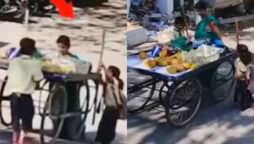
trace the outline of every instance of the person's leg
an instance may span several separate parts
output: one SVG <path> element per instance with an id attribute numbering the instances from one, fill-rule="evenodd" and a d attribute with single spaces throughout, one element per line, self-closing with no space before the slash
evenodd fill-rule
<path id="1" fill-rule="evenodd" d="M 243 111 L 247 108 L 248 101 L 247 96 L 247 85 L 246 81 L 241 80 L 239 83 L 240 83 L 239 90 L 241 91 L 240 94 L 241 92 L 240 97 L 240 101 L 241 99 L 240 104 L 240 110 Z"/>
<path id="2" fill-rule="evenodd" d="M 119 114 L 119 110 L 117 109 L 112 109 L 112 113 L 111 114 L 112 118 L 112 122 L 111 127 L 112 128 L 111 131 L 111 139 L 107 142 L 109 143 L 113 143 L 111 142 L 115 139 L 116 131 L 116 127 Z"/>
<path id="3" fill-rule="evenodd" d="M 79 88 L 80 84 L 76 82 L 70 82 L 66 84 L 67 96 L 67 112 L 72 112 L 79 111 L 80 109 L 79 92 L 80 94 Z M 75 138 L 74 138 L 79 130 L 80 126 L 81 127 L 82 122 L 81 116 L 75 116 L 77 117 L 73 117 L 65 119 L 63 129 L 62 127 L 62 131 L 60 135 L 61 138 L 69 139 L 71 140 L 76 139 L 79 137 L 81 138 L 82 136 L 78 136 Z"/>
<path id="4" fill-rule="evenodd" d="M 18 134 L 20 129 L 19 118 L 20 120 L 19 115 L 19 97 L 18 99 L 17 95 L 13 95 L 15 94 L 11 95 L 11 116 L 13 121 L 12 126 L 13 126 L 13 130 L 14 130 L 12 139 L 13 143 L 16 143 L 18 140 L 19 135 Z"/>
<path id="5" fill-rule="evenodd" d="M 104 144 L 109 144 L 113 141 L 115 137 L 115 133 L 117 121 L 118 115 L 118 110 L 117 110 L 114 108 L 106 108 L 104 111 L 97 133 L 97 135 L 95 141 L 100 142 Z"/>
<path id="6" fill-rule="evenodd" d="M 108 114 L 107 113 L 108 109 L 107 111 L 107 107 L 103 112 L 103 114 L 101 118 L 97 132 L 97 134 L 95 140 L 95 141 L 103 143 L 104 140 L 106 136 L 105 137 L 105 132 L 107 127 L 107 123 L 106 118 Z"/>
<path id="7" fill-rule="evenodd" d="M 19 139 L 18 144 L 23 144 L 25 136 L 26 136 L 26 133 L 32 130 L 32 122 L 34 114 L 34 108 L 33 101 L 31 95 L 23 95 L 20 97 L 21 105 L 21 109 L 20 107 L 22 115 L 21 117 L 22 119 L 22 128 Z"/>
<path id="8" fill-rule="evenodd" d="M 239 82 L 237 79 L 237 82 L 234 95 L 234 102 L 235 104 L 239 104 L 239 98 L 240 92 L 239 94 L 240 91 L 239 86 Z"/>
<path id="9" fill-rule="evenodd" d="M 26 132 L 22 129 L 20 132 L 19 138 L 17 144 L 24 144 L 24 139 L 26 135 Z"/>
<path id="10" fill-rule="evenodd" d="M 239 80 L 238 82 L 238 86 L 239 90 L 238 88 L 239 92 L 239 96 L 238 99 L 239 97 L 239 102 L 240 110 L 243 110 L 244 104 L 244 96 L 243 85 L 242 81 Z"/>

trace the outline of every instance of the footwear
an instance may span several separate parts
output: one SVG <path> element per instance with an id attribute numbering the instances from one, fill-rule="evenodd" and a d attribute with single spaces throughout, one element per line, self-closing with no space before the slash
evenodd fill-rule
<path id="1" fill-rule="evenodd" d="M 21 129 L 20 135 L 18 141 L 18 143 L 16 144 L 24 144 L 24 139 L 26 135 L 26 133 L 22 130 Z"/>
<path id="2" fill-rule="evenodd" d="M 12 138 L 12 142 L 13 144 L 17 144 L 18 140 L 18 136 L 19 137 L 17 132 L 13 132 Z"/>

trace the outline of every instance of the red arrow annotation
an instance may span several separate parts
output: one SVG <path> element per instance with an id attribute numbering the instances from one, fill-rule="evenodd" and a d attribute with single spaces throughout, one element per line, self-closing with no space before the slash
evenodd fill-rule
<path id="1" fill-rule="evenodd" d="M 50 0 L 52 4 L 53 4 L 57 7 L 59 11 L 59 15 L 63 17 L 72 18 L 74 18 L 75 17 L 73 9 L 73 4 L 72 2 L 68 2 L 65 0 Z"/>

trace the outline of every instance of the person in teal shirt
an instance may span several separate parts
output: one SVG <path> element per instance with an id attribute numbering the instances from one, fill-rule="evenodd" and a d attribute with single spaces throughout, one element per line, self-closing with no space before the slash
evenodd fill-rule
<path id="1" fill-rule="evenodd" d="M 74 58 L 75 59 L 81 62 L 88 62 L 85 60 L 80 58 L 76 55 L 72 54 L 69 50 L 71 45 L 70 40 L 70 38 L 68 36 L 63 35 L 59 36 L 59 37 L 56 42 L 57 42 L 57 45 L 60 50 L 60 53 L 63 55 L 67 55 Z"/>
<path id="2" fill-rule="evenodd" d="M 200 15 L 202 19 L 199 23 L 196 29 L 195 35 L 195 39 L 198 40 L 206 39 L 209 40 L 210 44 L 215 44 L 215 42 L 219 40 L 222 41 L 222 35 L 219 28 L 218 27 L 219 22 L 218 21 L 214 16 L 210 15 L 208 9 L 209 9 L 209 5 L 205 2 L 203 1 L 199 1 L 195 6 L 195 8 L 199 15 Z"/>

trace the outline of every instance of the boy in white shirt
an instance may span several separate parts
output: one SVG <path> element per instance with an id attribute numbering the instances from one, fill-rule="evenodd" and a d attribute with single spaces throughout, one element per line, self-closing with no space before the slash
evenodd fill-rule
<path id="1" fill-rule="evenodd" d="M 184 17 L 176 17 L 175 20 L 175 24 L 174 22 L 175 28 L 174 26 L 174 31 L 173 35 L 174 39 L 175 40 L 181 37 L 186 37 L 185 30 L 186 25 L 185 22 Z"/>
<path id="2" fill-rule="evenodd" d="M 250 77 L 251 71 L 251 65 L 253 65 L 254 61 L 254 59 L 253 54 L 249 51 L 247 46 L 242 44 L 239 44 L 237 47 L 238 59 L 237 57 L 236 64 L 236 74 L 237 82 L 236 93 L 234 99 L 235 103 L 238 102 L 240 106 L 240 110 L 243 111 L 251 107 L 253 102 L 253 98 L 250 89 L 247 87 L 249 87 L 249 83 L 250 81 L 253 82 L 253 78 Z"/>
<path id="3" fill-rule="evenodd" d="M 13 130 L 14 128 L 13 137 L 13 143 L 23 144 L 24 138 L 27 132 L 32 129 L 32 122 L 34 111 L 33 101 L 31 96 L 35 89 L 36 83 L 43 79 L 43 74 L 40 65 L 39 61 L 32 58 L 32 56 L 36 51 L 35 45 L 35 41 L 29 38 L 23 38 L 20 42 L 20 50 L 21 56 L 11 60 L 9 65 L 8 72 L 7 89 L 11 97 L 11 111 L 13 122 Z M 22 123 L 19 122 L 22 121 Z"/>

